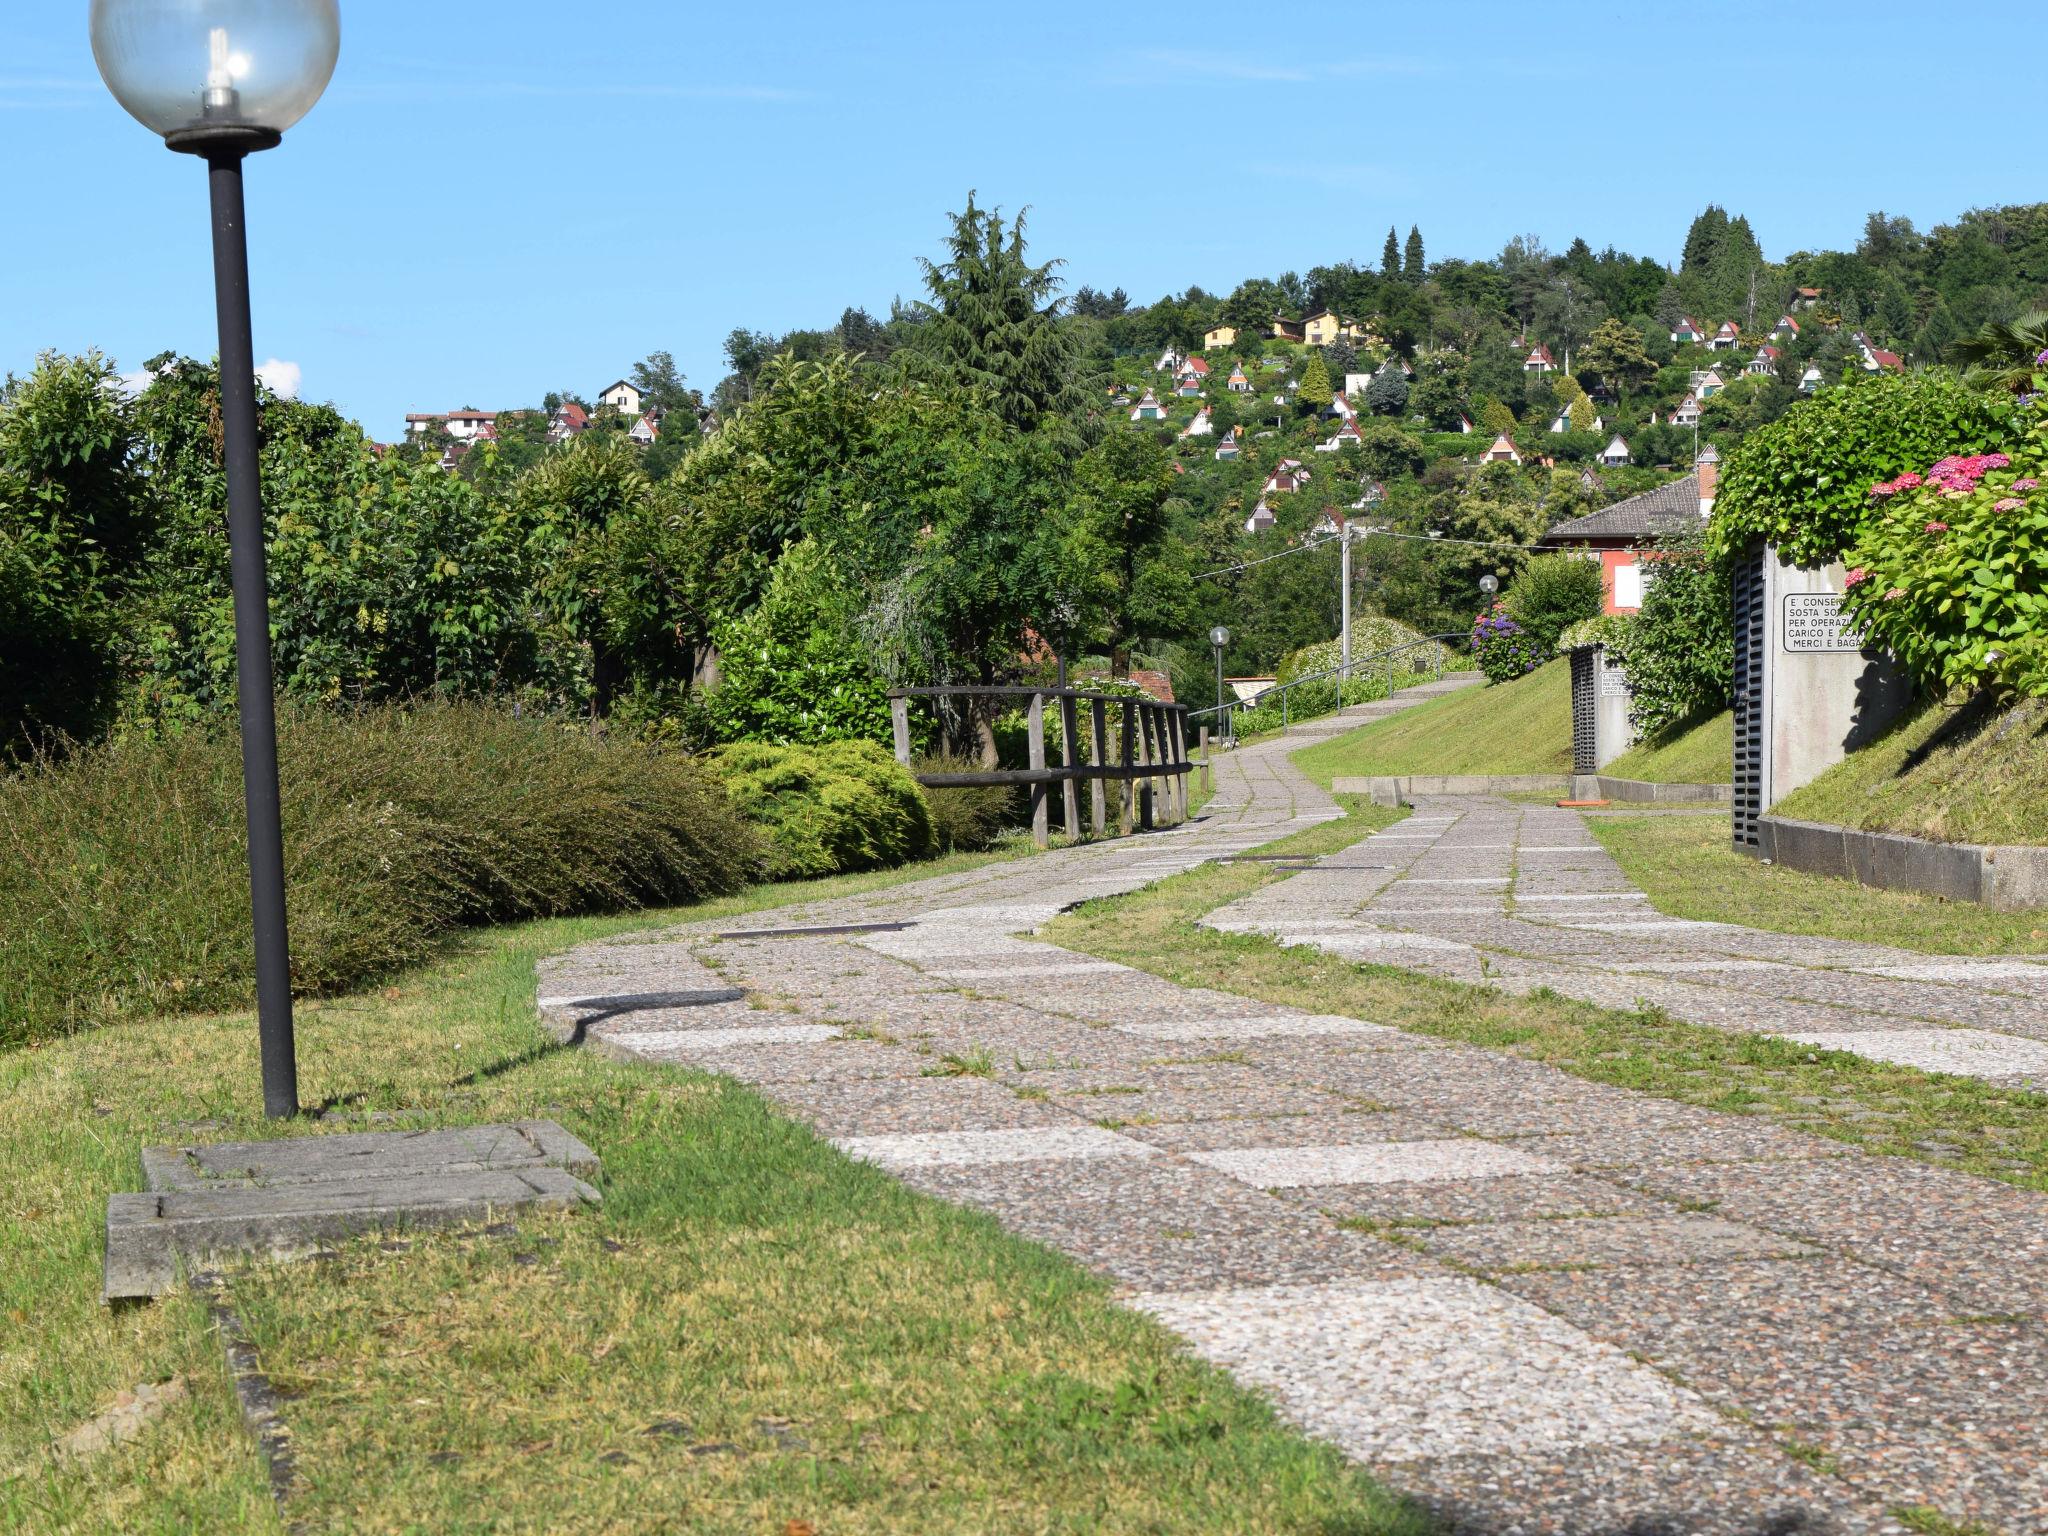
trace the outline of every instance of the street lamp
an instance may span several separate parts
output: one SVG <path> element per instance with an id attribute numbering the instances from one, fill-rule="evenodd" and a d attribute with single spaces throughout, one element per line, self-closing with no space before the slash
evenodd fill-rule
<path id="1" fill-rule="evenodd" d="M 236 637 L 238 701 L 242 739 L 263 1088 L 266 1114 L 278 1119 L 298 1112 L 261 494 L 242 163 L 249 154 L 272 148 L 315 105 L 332 76 L 339 52 L 338 0 L 92 0 L 90 30 L 94 55 L 106 85 L 124 108 L 176 151 L 202 157 L 208 165 L 219 339 L 221 404 Z"/>
<path id="2" fill-rule="evenodd" d="M 1212 628 L 1210 636 L 1214 657 L 1216 684 L 1216 706 L 1225 739 L 1231 739 L 1234 735 L 1229 714 L 1224 708 L 1224 679 L 1223 675 L 1224 651 L 1230 641 L 1231 633 L 1226 626 L 1219 624 Z"/>
<path id="3" fill-rule="evenodd" d="M 1499 590 L 1499 581 L 1495 575 L 1488 573 L 1480 578 L 1479 586 L 1484 595 L 1490 598 Z"/>

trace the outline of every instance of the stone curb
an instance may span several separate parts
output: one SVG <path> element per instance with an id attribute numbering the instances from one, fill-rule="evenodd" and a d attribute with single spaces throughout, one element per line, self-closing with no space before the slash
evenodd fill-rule
<path id="1" fill-rule="evenodd" d="M 1617 802 L 1636 803 L 1733 804 L 1733 783 L 1658 783 L 1595 774 L 1574 776 L 1572 783 L 1571 796 L 1576 799 L 1604 799 Z"/>
<path id="2" fill-rule="evenodd" d="M 2048 905 L 2048 847 L 1947 844 L 1895 833 L 1866 832 L 1834 825 L 1799 821 L 1766 814 L 1759 818 L 1759 856 L 1782 867 L 1854 881 L 1874 888 L 1912 891 L 2011 911 Z"/>
<path id="3" fill-rule="evenodd" d="M 1416 795 L 1470 796 L 1528 792 L 1566 794 L 1570 785 L 1566 775 L 1531 774 L 1498 776 L 1430 775 L 1339 777 L 1332 781 L 1333 794 L 1367 794 L 1375 804 L 1393 806 L 1409 803 Z"/>

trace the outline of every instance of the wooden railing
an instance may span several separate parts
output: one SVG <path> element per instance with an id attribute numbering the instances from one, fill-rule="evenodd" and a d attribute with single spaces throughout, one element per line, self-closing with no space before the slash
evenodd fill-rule
<path id="1" fill-rule="evenodd" d="M 1110 786 L 1117 785 L 1116 823 L 1123 836 L 1142 826 L 1169 826 L 1188 819 L 1187 709 L 1142 698 L 1054 687 L 967 685 L 900 689 L 890 692 L 895 754 L 901 764 L 912 767 L 910 708 L 912 700 L 1025 699 L 1029 762 L 1026 768 L 916 774 L 919 783 L 927 788 L 1024 786 L 1029 792 L 1034 842 L 1047 847 L 1050 830 L 1050 786 L 1063 785 L 1064 829 L 1069 839 L 1083 836 L 1078 785 L 1088 783 L 1093 836 L 1108 835 Z M 1060 765 L 1048 765 L 1045 715 L 1048 702 L 1060 711 Z M 1079 727 L 1080 705 L 1089 708 L 1086 761 L 1075 761 L 1083 735 Z M 1114 735 L 1109 722 L 1112 709 L 1117 717 Z"/>

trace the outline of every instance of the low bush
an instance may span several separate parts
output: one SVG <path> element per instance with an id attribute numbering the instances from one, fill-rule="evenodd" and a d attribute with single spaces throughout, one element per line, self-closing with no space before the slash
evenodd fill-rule
<path id="1" fill-rule="evenodd" d="M 1354 664 L 1398 647 L 1413 645 L 1394 658 L 1397 668 L 1415 672 L 1450 666 L 1452 652 L 1446 644 L 1419 644 L 1425 637 L 1412 627 L 1385 616 L 1373 615 L 1354 618 L 1352 652 Z M 1337 668 L 1342 660 L 1341 639 L 1307 645 L 1284 658 L 1277 669 L 1276 681 L 1281 684 Z"/>
<path id="2" fill-rule="evenodd" d="M 925 789 L 935 844 L 942 850 L 972 852 L 991 847 L 1010 823 L 1018 800 L 1013 787 L 997 786 Z M 979 760 L 953 756 L 939 756 L 920 760 L 915 766 L 919 773 L 961 773 L 979 771 Z"/>
<path id="3" fill-rule="evenodd" d="M 930 805 L 912 775 L 879 746 L 867 741 L 839 741 L 809 747 L 739 742 L 712 755 L 734 805 L 765 832 L 767 871 L 774 878 L 798 878 L 884 867 L 928 856 L 935 850 Z"/>
<path id="4" fill-rule="evenodd" d="M 1547 659 L 1549 653 L 1508 614 L 1504 603 L 1497 601 L 1475 620 L 1471 643 L 1474 660 L 1491 684 L 1510 682 L 1533 671 Z"/>
<path id="5" fill-rule="evenodd" d="M 1566 627 L 1600 615 L 1603 601 L 1601 566 L 1577 555 L 1547 554 L 1531 559 L 1516 577 L 1505 600 L 1506 612 L 1546 656 L 1557 649 L 1559 636 Z"/>
<path id="6" fill-rule="evenodd" d="M 760 871 L 763 842 L 698 764 L 683 756 L 481 706 L 443 706 L 288 714 L 280 724 L 280 760 L 294 988 L 311 994 L 353 986 L 426 958 L 454 926 L 670 903 L 740 888 Z M 221 1009 L 247 1004 L 253 980 L 239 740 L 229 729 L 193 729 L 161 738 L 129 736 L 0 779 L 0 1046 L 13 1045 L 143 1011 Z"/>
<path id="7" fill-rule="evenodd" d="M 1649 736 L 1729 707 L 1733 688 L 1733 602 L 1729 567 L 1709 558 L 1704 530 L 1661 537 L 1645 569 L 1654 575 L 1647 580 L 1640 609 L 1627 631 L 1621 654 L 1632 692 L 1630 716 L 1640 734 Z"/>

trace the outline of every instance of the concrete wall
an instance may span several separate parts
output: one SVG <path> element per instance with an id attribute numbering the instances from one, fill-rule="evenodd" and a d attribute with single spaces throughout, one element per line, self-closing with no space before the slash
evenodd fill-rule
<path id="1" fill-rule="evenodd" d="M 1948 899 L 1975 902 L 2006 911 L 2048 906 L 2048 847 L 1943 844 L 1899 834 L 1869 832 L 1766 815 L 1759 821 L 1760 852 L 1765 861 L 1802 871 L 1846 879 L 1877 888 L 1913 891 Z"/>
<path id="2" fill-rule="evenodd" d="M 1765 552 L 1766 604 L 1762 628 L 1764 735 L 1762 805 L 1767 809 L 1877 737 L 1910 704 L 1911 692 L 1904 673 L 1887 653 L 1861 649 L 1856 635 L 1839 624 L 1839 600 L 1846 587 L 1846 569 L 1838 563 L 1814 570 L 1786 565 L 1773 550 Z"/>
<path id="3" fill-rule="evenodd" d="M 1603 799 L 1617 802 L 1702 805 L 1724 805 L 1732 802 L 1733 784 L 1681 783 L 1658 783 L 1619 778 L 1603 775 L 1576 775 L 1572 781 L 1571 794 L 1574 799 Z"/>
<path id="4" fill-rule="evenodd" d="M 1563 796 L 1569 787 L 1566 775 L 1536 775 L 1494 776 L 1431 776 L 1427 775 L 1347 777 L 1333 779 L 1333 793 L 1369 795 L 1376 804 L 1394 806 L 1408 803 L 1417 795 L 1474 795 L 1529 792 Z"/>

